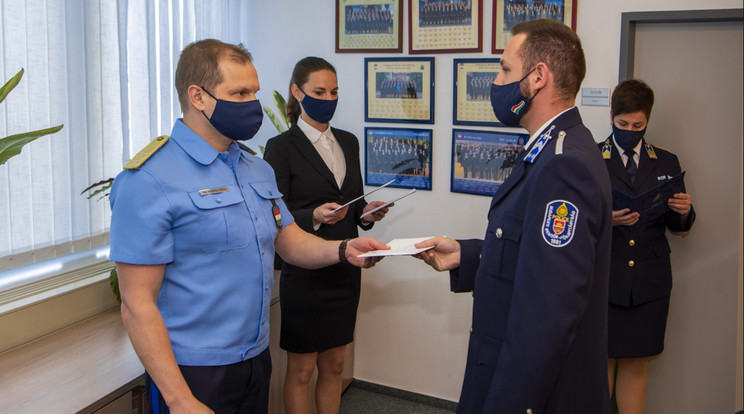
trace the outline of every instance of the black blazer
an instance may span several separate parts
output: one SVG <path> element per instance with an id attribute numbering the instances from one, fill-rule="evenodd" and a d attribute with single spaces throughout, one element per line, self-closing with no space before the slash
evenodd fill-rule
<path id="1" fill-rule="evenodd" d="M 635 226 L 613 226 L 609 303 L 621 306 L 636 305 L 668 297 L 672 288 L 672 276 L 670 258 L 671 251 L 666 236 L 667 227 L 674 232 L 684 232 L 690 230 L 695 220 L 695 211 L 691 208 L 689 215 L 683 221 L 682 216 L 670 210 L 662 216 L 649 222 L 642 219 Z M 644 139 L 640 153 L 639 166 L 635 181 L 632 185 L 619 152 L 610 136 L 605 142 L 599 144 L 605 160 L 613 188 L 632 196 L 640 194 L 652 188 L 663 181 L 680 173 L 681 169 L 677 156 L 670 152 L 647 143 Z"/>
<path id="2" fill-rule="evenodd" d="M 332 132 L 344 153 L 346 166 L 346 174 L 340 190 L 332 173 L 310 141 L 296 124 L 287 131 L 269 140 L 266 145 L 264 159 L 274 168 L 278 188 L 299 227 L 326 240 L 341 240 L 347 238 L 354 238 L 358 236 L 358 226 L 365 230 L 372 228 L 372 223 L 365 225 L 360 218 L 367 203 L 363 198 L 351 205 L 344 219 L 332 225 L 322 224 L 316 233 L 312 227 L 312 214 L 316 207 L 329 202 L 335 202 L 342 205 L 363 194 L 363 183 L 360 170 L 359 145 L 357 138 L 349 132 L 332 128 Z"/>

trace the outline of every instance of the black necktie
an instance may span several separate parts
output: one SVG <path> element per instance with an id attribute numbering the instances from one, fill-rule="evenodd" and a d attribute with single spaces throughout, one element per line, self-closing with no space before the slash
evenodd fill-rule
<path id="1" fill-rule="evenodd" d="M 634 154 L 636 153 L 632 149 L 625 151 L 625 155 L 629 157 L 626 164 L 626 171 L 630 177 L 631 182 L 633 185 L 638 170 L 637 165 L 634 159 Z"/>

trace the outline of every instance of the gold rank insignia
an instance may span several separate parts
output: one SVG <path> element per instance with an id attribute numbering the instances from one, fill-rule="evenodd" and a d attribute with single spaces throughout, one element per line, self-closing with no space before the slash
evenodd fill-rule
<path id="1" fill-rule="evenodd" d="M 647 152 L 650 159 L 657 159 L 657 156 L 653 147 L 650 143 L 646 142 L 645 143 L 645 148 Z"/>
<path id="2" fill-rule="evenodd" d="M 123 169 L 136 169 L 143 165 L 146 160 L 151 156 L 167 142 L 170 137 L 166 135 L 162 135 L 155 138 L 142 149 L 132 158 L 124 165 Z"/>
<path id="3" fill-rule="evenodd" d="M 611 146 L 612 148 L 611 142 L 611 138 L 608 138 L 604 143 L 603 147 L 602 148 L 602 153 L 603 159 L 610 159 L 611 157 Z"/>

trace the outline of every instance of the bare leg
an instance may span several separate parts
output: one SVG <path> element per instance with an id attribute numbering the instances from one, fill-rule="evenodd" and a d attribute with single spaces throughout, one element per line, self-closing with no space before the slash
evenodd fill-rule
<path id="1" fill-rule="evenodd" d="M 339 409 L 342 390 L 342 376 L 346 345 L 319 352 L 317 361 L 318 371 L 318 377 L 315 394 L 317 410 L 319 414 L 339 414 Z"/>
<path id="2" fill-rule="evenodd" d="M 609 359 L 608 360 L 608 374 L 609 390 L 610 396 L 611 398 L 614 392 L 614 385 L 615 369 L 617 365 L 617 359 L 611 358 Z"/>
<path id="3" fill-rule="evenodd" d="M 617 367 L 618 371 L 616 389 L 616 397 L 620 414 L 643 414 L 645 411 L 645 407 L 647 395 L 648 377 L 648 364 L 651 358 L 645 357 L 639 358 L 621 358 L 617 359 Z"/>
<path id="4" fill-rule="evenodd" d="M 287 352 L 287 370 L 284 385 L 284 402 L 286 414 L 307 414 L 309 411 L 309 384 L 313 374 L 318 357 L 318 353 L 308 353 L 300 354 Z"/>

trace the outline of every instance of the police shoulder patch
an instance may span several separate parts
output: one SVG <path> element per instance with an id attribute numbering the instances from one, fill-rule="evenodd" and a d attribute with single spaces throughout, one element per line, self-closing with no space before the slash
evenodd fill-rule
<path id="1" fill-rule="evenodd" d="M 547 244 L 554 247 L 564 247 L 570 243 L 575 232 L 579 210 L 574 204 L 564 200 L 553 200 L 547 204 L 542 230 L 542 235 Z"/>

